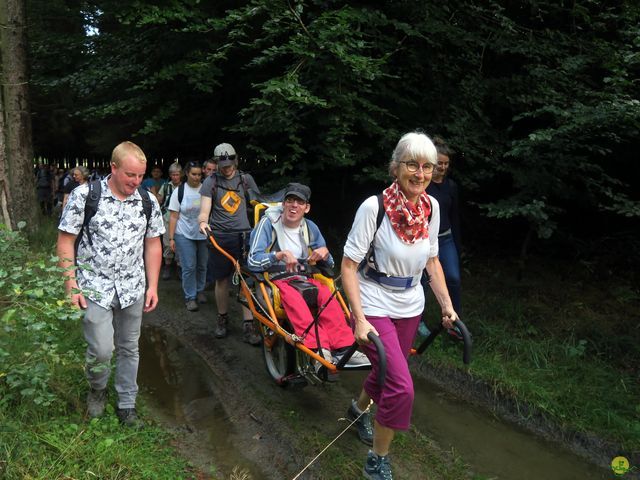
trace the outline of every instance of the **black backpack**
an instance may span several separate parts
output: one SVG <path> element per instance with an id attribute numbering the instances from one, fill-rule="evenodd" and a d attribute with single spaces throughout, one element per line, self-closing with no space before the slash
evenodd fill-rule
<path id="1" fill-rule="evenodd" d="M 101 180 L 96 180 L 89 182 L 89 191 L 86 198 L 83 224 L 77 237 L 75 243 L 75 247 L 76 259 L 77 257 L 77 251 L 84 229 L 87 228 L 87 236 L 89 244 L 92 245 L 92 239 L 90 231 L 88 229 L 88 225 L 97 212 L 98 206 L 101 196 Z M 140 193 L 142 200 L 142 206 L 147 222 L 147 230 L 150 221 L 152 210 L 152 202 L 148 191 L 138 186 L 138 192 Z"/>

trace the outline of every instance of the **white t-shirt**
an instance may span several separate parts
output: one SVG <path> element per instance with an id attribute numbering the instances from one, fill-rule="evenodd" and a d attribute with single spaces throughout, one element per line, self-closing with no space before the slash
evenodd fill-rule
<path id="1" fill-rule="evenodd" d="M 169 211 L 175 212 L 179 212 L 179 216 L 176 227 L 175 233 L 192 240 L 206 240 L 206 236 L 199 231 L 198 217 L 200 210 L 201 198 L 200 191 L 201 185 L 195 188 L 191 187 L 186 183 L 184 185 L 184 194 L 181 204 L 178 199 L 179 188 L 175 188 L 171 195 L 169 206 Z"/>
<path id="2" fill-rule="evenodd" d="M 402 242 L 395 233 L 387 215 L 385 215 L 379 229 L 376 233 L 376 221 L 378 210 L 378 200 L 374 195 L 363 202 L 357 212 L 344 248 L 344 255 L 358 263 L 365 259 L 375 231 L 375 258 L 378 270 L 391 276 L 408 277 L 422 274 L 428 259 L 438 255 L 438 235 L 440 220 L 439 205 L 436 199 L 430 196 L 432 213 L 428 228 L 429 237 L 410 245 Z M 364 314 L 368 316 L 388 316 L 392 318 L 406 318 L 418 315 L 423 311 L 425 302 L 422 286 L 419 284 L 406 290 L 390 290 L 358 273 L 362 306 Z"/>
<path id="3" fill-rule="evenodd" d="M 288 250 L 298 259 L 305 258 L 307 257 L 306 252 L 303 252 L 301 233 L 300 227 L 290 228 L 283 225 L 283 238 L 278 238 L 278 245 L 280 250 Z"/>

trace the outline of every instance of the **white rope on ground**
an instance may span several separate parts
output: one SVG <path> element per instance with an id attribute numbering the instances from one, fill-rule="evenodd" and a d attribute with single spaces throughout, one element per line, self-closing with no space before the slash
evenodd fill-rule
<path id="1" fill-rule="evenodd" d="M 369 404 L 365 410 L 364 410 L 342 431 L 328 444 L 325 446 L 323 450 L 318 453 L 296 476 L 291 479 L 293 480 L 297 480 L 316 460 L 352 426 L 359 420 L 361 416 L 368 412 L 374 401 L 370 400 Z"/>

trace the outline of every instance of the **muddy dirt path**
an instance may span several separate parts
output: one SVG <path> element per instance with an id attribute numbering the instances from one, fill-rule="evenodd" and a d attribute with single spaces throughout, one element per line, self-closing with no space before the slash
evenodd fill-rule
<path id="1" fill-rule="evenodd" d="M 228 479 L 238 458 L 254 480 L 267 479 L 292 479 L 332 440 L 347 426 L 344 417 L 349 401 L 359 390 L 366 372 L 341 372 L 340 382 L 298 389 L 282 388 L 274 383 L 266 371 L 261 347 L 253 347 L 241 341 L 241 325 L 238 305 L 234 298 L 230 303 L 232 320 L 228 337 L 222 340 L 213 338 L 215 311 L 212 292 L 208 293 L 209 303 L 201 306 L 200 312 L 187 312 L 182 301 L 179 282 L 173 280 L 160 284 L 161 307 L 143 318 L 148 335 L 155 335 L 160 348 L 170 356 L 177 349 L 193 350 L 199 358 L 190 369 L 207 370 L 211 390 L 215 398 L 194 399 L 186 408 L 187 414 L 180 417 L 178 424 L 162 418 L 161 412 L 156 411 L 151 413 L 176 433 L 176 448 L 210 478 Z M 393 461 L 395 478 L 406 479 L 438 478 L 447 480 L 478 478 L 455 452 L 454 446 L 448 444 L 438 445 L 415 426 L 394 443 Z M 299 479 L 361 479 L 361 467 L 368 448 L 358 441 L 354 432 L 348 431 L 308 470 Z M 474 386 L 460 374 L 458 378 L 450 372 L 434 372 L 427 368 L 424 360 L 412 361 L 417 377 L 428 378 L 472 403 L 480 404 L 508 417 L 508 410 L 499 406 L 484 385 Z M 565 458 L 557 464 L 555 458 L 550 460 L 550 471 L 558 473 L 561 466 L 571 473 L 563 478 L 608 478 L 603 470 L 594 475 L 587 474 L 592 468 L 573 464 Z M 593 456 L 599 445 L 551 435 L 544 424 L 527 429 L 565 443 L 581 443 L 583 457 Z M 214 435 L 203 428 L 204 416 L 208 412 L 224 418 L 226 426 Z M 602 461 L 598 465 L 607 466 L 607 452 Z"/>
<path id="2" fill-rule="evenodd" d="M 227 420 L 233 425 L 226 439 L 229 448 L 239 452 L 260 471 L 263 478 L 278 480 L 294 478 L 312 458 L 346 427 L 344 416 L 351 399 L 359 390 L 366 372 L 343 372 L 339 382 L 297 389 L 281 388 L 271 380 L 264 365 L 262 347 L 254 347 L 241 342 L 241 326 L 237 303 L 231 302 L 231 324 L 228 337 L 222 340 L 215 339 L 213 335 L 215 312 L 212 293 L 208 292 L 209 304 L 201 305 L 200 312 L 187 312 L 181 298 L 178 281 L 162 282 L 160 289 L 161 307 L 144 317 L 144 325 L 168 332 L 197 353 L 211 370 L 215 379 L 213 387 L 217 401 L 214 409 L 223 410 Z M 353 430 L 343 435 L 323 458 L 303 474 L 299 479 L 345 479 L 360 478 L 362 465 L 368 448 L 358 441 Z M 196 424 L 198 420 L 197 414 L 193 419 L 185 418 L 184 425 L 173 427 L 177 437 L 176 445 L 202 472 L 221 472 L 211 478 L 229 478 L 230 472 L 220 468 L 221 462 L 202 454 L 196 447 L 206 440 Z M 399 455 L 393 463 L 397 478 L 426 478 L 417 470 L 424 467 L 409 461 L 405 466 Z M 436 445 L 429 445 L 430 456 L 435 456 L 437 464 L 445 465 L 455 463 L 450 453 L 440 451 Z M 440 478 L 469 478 L 459 461 L 452 474 Z"/>

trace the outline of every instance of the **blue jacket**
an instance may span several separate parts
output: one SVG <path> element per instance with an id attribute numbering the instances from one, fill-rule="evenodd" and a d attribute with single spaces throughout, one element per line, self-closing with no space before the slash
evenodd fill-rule
<path id="1" fill-rule="evenodd" d="M 279 264 L 284 265 L 284 262 L 277 261 L 275 253 L 279 250 L 276 236 L 279 228 L 274 228 L 274 224 L 279 224 L 282 211 L 282 206 L 275 206 L 267 209 L 263 217 L 251 233 L 250 240 L 250 249 L 248 257 L 248 266 L 250 270 L 257 272 L 261 272 L 266 270 L 270 267 Z M 303 218 L 300 226 L 302 239 L 308 238 L 308 248 L 312 251 L 321 247 L 326 247 L 326 243 L 319 229 L 315 223 L 310 220 Z M 335 262 L 330 254 L 326 261 L 332 268 Z M 304 229 L 309 233 L 305 235 Z"/>

